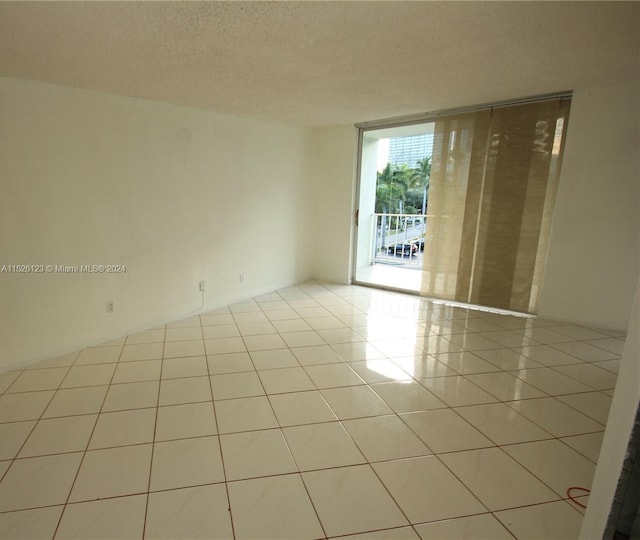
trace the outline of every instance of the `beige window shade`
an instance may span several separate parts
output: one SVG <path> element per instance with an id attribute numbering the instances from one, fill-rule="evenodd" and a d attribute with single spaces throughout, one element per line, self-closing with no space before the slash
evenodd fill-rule
<path id="1" fill-rule="evenodd" d="M 546 259 L 553 208 L 561 161 L 564 134 L 570 101 L 558 99 L 449 116 L 436 120 L 430 186 L 423 269 L 422 294 L 522 312 L 535 312 Z"/>

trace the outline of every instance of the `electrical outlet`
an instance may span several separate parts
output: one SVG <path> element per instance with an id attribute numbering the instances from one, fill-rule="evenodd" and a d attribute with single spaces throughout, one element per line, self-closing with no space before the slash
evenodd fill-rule
<path id="1" fill-rule="evenodd" d="M 114 306 L 114 302 L 112 301 L 108 301 L 106 305 L 106 311 L 109 313 L 113 312 L 115 308 Z"/>
<path id="2" fill-rule="evenodd" d="M 205 290 L 205 281 L 200 281 L 199 284 L 199 291 L 204 292 Z"/>
<path id="3" fill-rule="evenodd" d="M 245 274 L 241 273 L 239 275 L 239 282 L 242 283 L 244 282 L 244 275 Z"/>

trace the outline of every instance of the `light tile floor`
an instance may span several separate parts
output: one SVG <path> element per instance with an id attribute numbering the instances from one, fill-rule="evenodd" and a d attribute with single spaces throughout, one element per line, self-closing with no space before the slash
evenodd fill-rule
<path id="1" fill-rule="evenodd" d="M 584 511 L 567 499 L 567 487 L 590 488 L 625 338 L 620 333 L 438 304 L 413 296 L 376 290 L 311 282 L 272 293 L 0 375 L 0 538 L 114 539 L 161 538 L 313 539 L 318 538 L 426 539 L 431 538 L 576 538 Z"/>

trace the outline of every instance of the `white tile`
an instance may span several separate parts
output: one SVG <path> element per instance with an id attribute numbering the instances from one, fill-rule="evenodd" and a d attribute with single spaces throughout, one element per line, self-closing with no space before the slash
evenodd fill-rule
<path id="1" fill-rule="evenodd" d="M 571 486 L 578 486 L 589 489 L 595 472 L 595 464 L 590 461 L 558 440 L 544 441 L 505 446 L 503 450 L 550 487 L 562 498 L 566 497 L 567 488 Z"/>
<path id="2" fill-rule="evenodd" d="M 456 408 L 456 412 L 466 419 L 473 426 L 498 445 L 509 444 L 528 441 L 547 439 L 553 437 L 550 433 L 542 429 L 529 419 L 519 414 L 512 408 L 502 403 L 494 403 Z"/>
<path id="3" fill-rule="evenodd" d="M 612 398 L 601 392 L 591 392 L 582 394 L 574 394 L 563 396 L 558 396 L 557 399 L 603 425 L 606 425 L 612 401 Z"/>
<path id="4" fill-rule="evenodd" d="M 342 357 L 344 361 L 352 362 L 359 361 L 367 361 L 386 358 L 384 354 L 379 351 L 368 342 L 354 342 L 352 343 L 340 343 L 332 344 L 331 347 Z"/>
<path id="5" fill-rule="evenodd" d="M 29 457 L 72 452 L 85 450 L 96 421 L 96 415 L 84 415 L 40 420 L 20 451 L 19 457 Z"/>
<path id="6" fill-rule="evenodd" d="M 222 451 L 227 482 L 229 481 L 291 473 L 298 471 L 284 438 L 282 431 L 278 429 L 255 431 L 225 435 L 221 436 Z"/>
<path id="7" fill-rule="evenodd" d="M 294 348 L 291 350 L 300 364 L 304 366 L 320 364 L 338 363 L 343 362 L 342 357 L 332 348 L 328 345 L 319 345 L 315 346 Z"/>
<path id="8" fill-rule="evenodd" d="M 283 348 L 278 349 L 261 351 L 250 351 L 250 357 L 256 370 L 272 369 L 290 367 L 298 367 L 300 365 L 290 350 Z"/>
<path id="9" fill-rule="evenodd" d="M 584 361 L 590 362 L 606 360 L 618 358 L 619 355 L 583 342 L 573 342 L 555 344 L 554 347 L 575 357 Z"/>
<path id="10" fill-rule="evenodd" d="M 488 373 L 468 375 L 465 377 L 477 386 L 481 388 L 502 401 L 508 401 L 533 398 L 542 397 L 546 397 L 545 393 L 508 373 L 501 372 L 499 373 Z"/>
<path id="11" fill-rule="evenodd" d="M 521 414 L 525 416 L 553 435 L 557 437 L 581 434 L 600 431 L 603 429 L 602 425 L 594 421 L 561 402 L 553 398 L 543 398 L 541 399 L 536 399 L 513 402 L 508 404 Z"/>
<path id="12" fill-rule="evenodd" d="M 513 538 L 506 528 L 494 517 L 490 514 L 482 514 L 416 525 L 415 529 L 423 540 L 439 539 L 440 540 L 512 540 Z"/>
<path id="13" fill-rule="evenodd" d="M 434 357 L 424 354 L 402 357 L 392 357 L 391 360 L 393 362 L 409 375 L 416 379 L 452 376 L 456 376 L 456 372 L 441 362 L 437 361 Z"/>
<path id="14" fill-rule="evenodd" d="M 400 527 L 365 533 L 345 536 L 340 537 L 341 540 L 420 540 L 419 536 L 416 533 L 411 527 Z"/>
<path id="15" fill-rule="evenodd" d="M 122 384 L 114 384 L 110 385 L 102 410 L 104 412 L 132 409 L 154 407 L 157 405 L 159 389 L 159 381 L 147 381 Z"/>
<path id="16" fill-rule="evenodd" d="M 164 379 L 203 376 L 208 375 L 207 361 L 205 356 L 197 356 L 193 357 L 189 357 L 167 358 L 162 361 L 162 378 Z"/>
<path id="17" fill-rule="evenodd" d="M 118 364 L 111 383 L 123 383 L 149 381 L 155 381 L 160 379 L 162 364 L 162 360 L 148 360 L 144 361 L 135 361 Z"/>
<path id="18" fill-rule="evenodd" d="M 16 422 L 0 424 L 0 460 L 10 460 L 15 457 L 25 441 L 32 431 L 36 424 L 36 421 L 27 421 L 23 422 Z"/>
<path id="19" fill-rule="evenodd" d="M 501 369 L 506 370 L 517 370 L 541 367 L 544 365 L 520 353 L 510 349 L 502 349 L 495 349 L 479 351 L 475 351 L 474 354 Z"/>
<path id="20" fill-rule="evenodd" d="M 232 482 L 228 484 L 230 505 L 233 510 L 234 531 L 236 540 L 264 538 L 300 540 L 322 538 L 324 534 L 300 477 L 300 475 L 285 475 Z"/>
<path id="21" fill-rule="evenodd" d="M 58 390 L 49 404 L 43 415 L 43 418 L 87 414 L 95 413 L 99 412 L 107 392 L 107 386 L 96 386 L 94 387 L 87 387 Z"/>
<path id="22" fill-rule="evenodd" d="M 554 493 L 514 460 L 498 448 L 488 448 L 440 455 L 446 465 L 480 500 L 491 511 L 551 501 L 558 498 Z"/>
<path id="23" fill-rule="evenodd" d="M 589 434 L 564 437 L 560 439 L 560 440 L 567 444 L 581 454 L 589 459 L 594 463 L 597 463 L 603 439 L 604 432 L 598 432 Z"/>
<path id="24" fill-rule="evenodd" d="M 99 415 L 88 449 L 106 448 L 152 442 L 154 435 L 156 412 L 155 408 L 148 409 L 138 409 L 123 411 L 103 413 Z"/>
<path id="25" fill-rule="evenodd" d="M 438 453 L 472 449 L 493 446 L 493 442 L 488 439 L 451 409 L 438 409 L 429 411 L 401 414 L 400 417 L 434 453 Z"/>
<path id="26" fill-rule="evenodd" d="M 329 404 L 333 411 L 339 419 L 348 419 L 384 415 L 392 413 L 392 409 L 387 406 L 368 386 L 354 386 L 348 387 L 328 389 L 322 390 L 322 394 Z"/>
<path id="27" fill-rule="evenodd" d="M 26 392 L 48 390 L 54 390 L 59 387 L 69 368 L 63 367 L 61 368 L 53 368 L 23 371 L 10 386 L 6 392 L 9 393 Z"/>
<path id="28" fill-rule="evenodd" d="M 265 393 L 259 378 L 256 372 L 243 372 L 239 373 L 235 373 L 216 375 L 211 376 L 211 382 L 214 400 L 220 400 L 264 395 Z"/>
<path id="29" fill-rule="evenodd" d="M 199 403 L 186 404 L 158 407 L 156 423 L 155 440 L 160 441 L 217 434 L 217 429 L 214 411 L 212 402 L 203 402 Z"/>
<path id="30" fill-rule="evenodd" d="M 243 339 L 247 350 L 252 351 L 268 350 L 286 348 L 286 344 L 278 334 L 266 334 L 268 335 L 245 336 Z"/>
<path id="31" fill-rule="evenodd" d="M 485 511 L 485 509 L 466 487 L 461 484 L 442 464 L 438 459 L 432 456 L 428 456 L 373 464 L 374 469 L 412 524 L 415 523 L 468 515 Z"/>
<path id="32" fill-rule="evenodd" d="M 321 389 L 348 386 L 364 385 L 365 381 L 357 375 L 357 374 L 347 363 L 341 362 L 341 363 L 318 365 L 311 365 L 305 367 L 306 372 L 316 386 Z"/>
<path id="33" fill-rule="evenodd" d="M 22 369 L 18 371 L 15 371 L 3 373 L 0 373 L 0 394 L 3 394 L 20 375 L 22 373 Z"/>
<path id="34" fill-rule="evenodd" d="M 151 444 L 139 445 L 88 451 L 87 452 L 75 482 L 70 498 L 70 502 L 86 501 L 131 494 L 143 493 L 147 491 L 148 482 L 151 460 Z"/>
<path id="35" fill-rule="evenodd" d="M 25 510 L 11 512 L 0 514 L 0 538 L 16 540 L 29 540 L 53 538 L 59 519 L 64 506 L 53 506 L 51 507 Z"/>
<path id="36" fill-rule="evenodd" d="M 150 490 L 155 491 L 220 482 L 224 482 L 224 473 L 217 435 L 155 443 L 151 473 Z"/>
<path id="37" fill-rule="evenodd" d="M 224 338 L 235 337 L 240 337 L 240 332 L 236 324 L 221 324 L 219 325 L 209 326 L 205 326 L 202 330 L 202 334 L 205 340 Z"/>
<path id="38" fill-rule="evenodd" d="M 162 358 L 164 345 L 165 344 L 161 343 L 150 343 L 125 345 L 121 356 L 120 361 L 124 362 L 146 360 L 156 360 Z"/>
<path id="39" fill-rule="evenodd" d="M 245 398 L 226 400 L 220 401 L 216 403 L 216 412 L 218 424 L 219 433 L 229 433 L 274 428 L 279 426 L 270 405 L 266 397 L 252 397 L 250 398 Z"/>
<path id="40" fill-rule="evenodd" d="M 173 540 L 179 538 L 194 540 L 225 539 L 233 537 L 228 500 L 225 487 L 221 484 L 185 488 L 162 492 L 149 493 L 145 532 L 145 538 L 157 540 Z"/>
<path id="41" fill-rule="evenodd" d="M 407 521 L 380 481 L 368 465 L 348 467 L 303 473 L 303 478 L 327 535 L 335 536 L 376 530 L 407 525 Z"/>
<path id="42" fill-rule="evenodd" d="M 396 412 L 409 412 L 442 408 L 446 408 L 448 406 L 417 382 L 402 381 L 396 382 L 374 384 L 370 387 Z"/>
<path id="43" fill-rule="evenodd" d="M 277 320 L 272 323 L 277 332 L 288 332 L 307 331 L 313 328 L 303 319 L 286 319 L 284 320 Z"/>
<path id="44" fill-rule="evenodd" d="M 98 365 L 77 366 L 71 367 L 61 385 L 61 388 L 67 388 L 104 385 L 110 383 L 117 364 L 102 364 Z"/>
<path id="45" fill-rule="evenodd" d="M 49 403 L 54 394 L 54 391 L 40 391 L 38 392 L 32 392 L 16 394 L 7 394 L 0 396 L 0 422 L 13 422 L 29 420 L 37 420 L 41 415 Z"/>
<path id="46" fill-rule="evenodd" d="M 209 377 L 190 377 L 190 378 L 162 380 L 160 388 L 159 405 L 173 405 L 183 403 L 192 403 L 212 400 L 211 390 Z"/>
<path id="47" fill-rule="evenodd" d="M 575 364 L 580 362 L 580 360 L 573 356 L 547 345 L 533 345 L 516 349 L 517 353 L 536 362 L 540 365 L 551 367 L 560 365 Z M 525 369 L 531 367 L 539 367 L 537 366 L 522 366 L 520 365 L 513 369 Z M 504 369 L 510 369 L 509 367 L 505 366 Z"/>
<path id="48" fill-rule="evenodd" d="M 353 361 L 348 362 L 348 365 L 367 383 L 389 382 L 396 381 L 404 381 L 411 380 L 410 376 L 396 364 L 392 361 L 388 359 L 371 359 L 373 360 Z"/>
<path id="49" fill-rule="evenodd" d="M 193 356 L 201 356 L 205 354 L 205 343 L 207 344 L 207 353 L 209 353 L 209 339 L 205 342 L 201 340 L 191 340 L 187 341 L 183 341 L 165 342 L 164 347 L 163 358 L 169 358 Z"/>
<path id="50" fill-rule="evenodd" d="M 309 391 L 275 395 L 271 395 L 269 399 L 278 420 L 282 426 L 287 426 L 316 423 L 336 420 L 337 418 L 319 391 Z"/>
<path id="51" fill-rule="evenodd" d="M 617 375 L 599 367 L 591 364 L 575 364 L 577 365 L 560 366 L 556 367 L 555 370 L 584 384 L 594 389 L 601 390 L 614 389 L 616 383 Z"/>
<path id="52" fill-rule="evenodd" d="M 421 384 L 438 397 L 446 404 L 452 407 L 494 402 L 498 400 L 462 376 L 452 376 L 450 377 L 441 377 L 425 379 L 420 379 Z"/>
<path id="53" fill-rule="evenodd" d="M 207 356 L 207 361 L 210 374 L 214 375 L 228 373 L 233 373 L 251 371 L 255 370 L 253 363 L 248 352 L 238 352 L 236 353 L 231 353 L 212 355 Z"/>
<path id="54" fill-rule="evenodd" d="M 56 539 L 75 540 L 83 540 L 89 538 L 129 539 L 142 537 L 144 526 L 146 495 L 135 495 L 110 499 L 70 504 L 66 506 L 56 535 Z"/>
<path id="55" fill-rule="evenodd" d="M 306 391 L 315 389 L 315 385 L 302 367 L 287 368 L 259 371 L 258 374 L 267 393 L 271 395 L 275 394 Z"/>
<path id="56" fill-rule="evenodd" d="M 564 501 L 563 501 L 502 511 L 495 514 L 498 519 L 520 540 L 538 540 L 542 538 L 553 540 L 565 540 L 571 538 L 578 538 L 582 522 L 581 514 Z"/>
<path id="57" fill-rule="evenodd" d="M 167 328 L 165 336 L 165 341 L 169 342 L 176 341 L 199 340 L 203 340 L 203 334 L 202 330 L 198 325 L 193 327 L 171 328 Z"/>
<path id="58" fill-rule="evenodd" d="M 278 332 L 274 326 L 268 321 L 257 321 L 253 322 L 238 322 L 238 328 L 242 336 L 264 335 L 267 334 L 275 334 Z"/>
<path id="59" fill-rule="evenodd" d="M 537 388 L 550 395 L 558 395 L 583 392 L 589 391 L 593 389 L 551 368 L 541 368 L 539 369 L 531 369 L 509 372 L 514 376 Z"/>
<path id="60" fill-rule="evenodd" d="M 72 485 L 82 457 L 82 452 L 15 460 L 0 483 L 0 512 L 17 510 L 36 507 L 64 504 Z M 42 482 L 45 477 L 47 482 Z"/>
<path id="61" fill-rule="evenodd" d="M 364 463 L 365 459 L 346 431 L 339 422 L 317 424 L 284 428 L 283 431 L 290 449 L 300 470 L 310 470 Z"/>
<path id="62" fill-rule="evenodd" d="M 369 462 L 419 456 L 431 454 L 429 448 L 396 416 L 379 416 L 370 418 L 364 418 L 344 421 L 343 425 Z"/>
<path id="63" fill-rule="evenodd" d="M 456 352 L 433 354 L 436 360 L 444 364 L 449 368 L 462 375 L 476 373 L 487 373 L 499 371 L 499 368 L 491 363 L 484 360 L 475 354 L 468 351 Z"/>

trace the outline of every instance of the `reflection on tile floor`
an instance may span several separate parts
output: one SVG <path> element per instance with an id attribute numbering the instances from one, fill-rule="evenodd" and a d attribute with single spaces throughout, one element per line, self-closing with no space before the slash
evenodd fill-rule
<path id="1" fill-rule="evenodd" d="M 309 283 L 278 291 L 0 375 L 0 538 L 245 538 L 249 539 L 360 538 L 577 538 L 584 511 L 566 498 L 569 486 L 591 487 L 625 336 L 620 333 L 433 303 L 418 297 L 358 287 Z"/>

